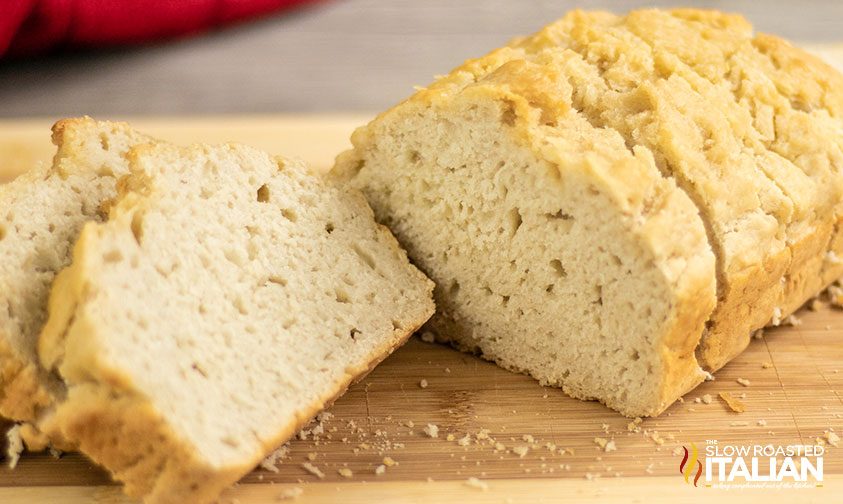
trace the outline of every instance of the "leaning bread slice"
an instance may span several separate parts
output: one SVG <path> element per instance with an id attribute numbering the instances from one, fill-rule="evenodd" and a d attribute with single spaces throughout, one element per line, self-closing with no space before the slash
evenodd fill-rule
<path id="1" fill-rule="evenodd" d="M 64 391 L 60 381 L 40 368 L 36 354 L 36 342 L 46 318 L 49 290 L 56 272 L 70 263 L 72 247 L 85 221 L 102 219 L 101 204 L 114 196 L 116 179 L 129 171 L 124 155 L 131 146 L 149 138 L 133 131 L 125 124 L 94 121 L 89 118 L 60 120 L 53 128 L 53 141 L 58 149 L 51 167 L 39 167 L 0 187 L 0 416 L 18 421 L 35 422 Z"/>
<path id="2" fill-rule="evenodd" d="M 106 224 L 89 224 L 80 235 L 72 265 L 58 276 L 50 301 L 50 317 L 38 346 L 45 368 L 58 371 L 68 386 L 67 397 L 54 414 L 52 426 L 126 484 L 127 493 L 154 502 L 208 502 L 252 468 L 273 449 L 398 346 L 433 313 L 432 283 L 412 265 L 387 229 L 376 224 L 364 197 L 355 191 L 339 188 L 310 173 L 301 163 L 273 157 L 242 145 L 198 146 L 186 149 L 159 144 L 140 147 L 133 151 L 131 176 L 124 181 Z"/>

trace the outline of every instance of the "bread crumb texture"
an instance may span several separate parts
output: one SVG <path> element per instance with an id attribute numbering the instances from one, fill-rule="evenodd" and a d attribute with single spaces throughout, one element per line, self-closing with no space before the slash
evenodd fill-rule
<path id="1" fill-rule="evenodd" d="M 262 461 L 270 467 L 278 460 L 268 456 L 351 384 L 404 342 L 433 312 L 432 283 L 412 265 L 387 229 L 376 224 L 362 195 L 315 177 L 299 162 L 277 158 L 241 145 L 177 147 L 153 142 L 130 150 L 130 175 L 122 181 L 107 222 L 86 224 L 76 245 L 73 264 L 57 276 L 50 299 L 50 316 L 39 342 L 39 354 L 47 369 L 60 373 L 68 392 L 50 422 L 49 429 L 77 442 L 81 450 L 125 483 L 127 493 L 150 502 L 208 502 Z"/>
<path id="2" fill-rule="evenodd" d="M 843 272 L 839 221 L 843 189 L 843 77 L 817 59 L 775 37 L 755 33 L 745 19 L 711 10 L 636 10 L 625 16 L 576 10 L 536 33 L 462 65 L 353 133 L 353 149 L 339 156 L 332 175 L 364 190 L 380 220 L 389 225 L 417 265 L 435 281 L 438 312 L 425 328 L 437 338 L 563 389 L 574 397 L 598 400 L 631 417 L 656 415 L 745 348 L 755 330 L 784 319 Z"/>

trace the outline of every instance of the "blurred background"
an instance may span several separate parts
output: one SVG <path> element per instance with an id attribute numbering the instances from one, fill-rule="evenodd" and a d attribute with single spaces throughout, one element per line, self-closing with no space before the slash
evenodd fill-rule
<path id="1" fill-rule="evenodd" d="M 380 110 L 411 94 L 413 85 L 428 83 L 435 74 L 444 73 L 467 58 L 480 55 L 517 35 L 527 34 L 576 7 L 620 12 L 644 6 L 674 6 L 678 4 L 738 12 L 748 17 L 760 31 L 771 32 L 800 42 L 825 43 L 843 41 L 843 0 L 636 1 L 498 0 L 229 0 L 218 2 L 196 0 L 144 2 L 125 0 L 136 8 L 129 20 L 141 21 L 141 27 L 131 25 L 129 34 L 113 17 L 96 17 L 122 3 L 118 0 L 0 0 L 0 34 L 18 32 L 0 52 L 0 118 L 55 117 L 83 114 L 108 117 L 182 115 L 355 112 Z M 201 10 L 221 2 L 235 5 L 229 11 L 211 16 Z M 182 19 L 193 12 L 199 19 Z"/>

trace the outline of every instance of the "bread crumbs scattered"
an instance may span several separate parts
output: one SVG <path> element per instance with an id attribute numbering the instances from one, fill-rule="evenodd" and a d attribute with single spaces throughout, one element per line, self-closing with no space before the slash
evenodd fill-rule
<path id="1" fill-rule="evenodd" d="M 523 458 L 528 454 L 529 450 L 529 446 L 525 445 L 519 445 L 512 448 L 512 451 L 521 458 Z"/>
<path id="2" fill-rule="evenodd" d="M 426 331 L 421 333 L 420 338 L 423 342 L 428 343 L 434 343 L 435 341 L 435 334 L 429 331 Z"/>
<path id="3" fill-rule="evenodd" d="M 757 422 L 757 425 L 760 426 L 765 426 L 767 425 L 767 421 L 763 419 L 759 419 Z"/>
<path id="4" fill-rule="evenodd" d="M 742 413 L 746 411 L 746 407 L 744 403 L 732 396 L 732 394 L 728 392 L 720 392 L 719 396 L 732 411 L 738 413 Z"/>
<path id="5" fill-rule="evenodd" d="M 470 477 L 465 481 L 465 485 L 476 489 L 484 491 L 488 491 L 489 487 L 488 483 L 479 479 L 475 477 Z"/>
<path id="6" fill-rule="evenodd" d="M 395 460 L 388 456 L 385 456 L 382 461 L 384 466 L 391 467 L 398 465 L 399 464 Z"/>
<path id="7" fill-rule="evenodd" d="M 828 444 L 835 447 L 838 447 L 840 438 L 836 433 L 831 430 L 825 431 L 823 436 Z"/>
<path id="8" fill-rule="evenodd" d="M 425 434 L 431 438 L 438 438 L 439 431 L 439 427 L 437 425 L 433 424 L 427 424 L 427 426 L 425 426 L 423 430 Z"/>
<path id="9" fill-rule="evenodd" d="M 656 444 L 660 446 L 664 444 L 665 440 L 659 435 L 658 431 L 648 431 L 644 430 L 644 436 L 649 438 Z"/>
<path id="10" fill-rule="evenodd" d="M 20 434 L 21 425 L 15 425 L 6 432 L 7 442 L 7 451 L 6 455 L 8 459 L 8 467 L 13 470 L 17 465 L 20 459 L 20 456 L 24 448 L 23 440 Z"/>
<path id="11" fill-rule="evenodd" d="M 739 384 L 745 387 L 749 387 L 751 384 L 750 380 L 743 378 L 739 378 L 735 381 Z"/>
<path id="12" fill-rule="evenodd" d="M 681 446 L 677 446 L 673 449 L 672 453 L 674 456 L 678 456 L 678 455 L 683 453 L 683 449 Z"/>
<path id="13" fill-rule="evenodd" d="M 344 467 L 337 470 L 338 474 L 343 477 L 349 479 L 353 477 L 353 473 L 352 470 L 346 467 Z"/>
<path id="14" fill-rule="evenodd" d="M 760 366 L 764 369 L 768 369 L 773 367 L 773 363 L 771 362 L 763 362 Z"/>
<path id="15" fill-rule="evenodd" d="M 379 465 L 375 468 L 374 473 L 376 476 L 380 476 L 386 473 L 386 467 L 384 464 L 380 464 L 382 465 Z"/>
<path id="16" fill-rule="evenodd" d="M 304 462 L 306 463 L 301 464 L 301 467 L 308 472 L 313 475 L 320 479 L 324 479 L 325 475 L 319 468 L 308 462 Z"/>
<path id="17" fill-rule="evenodd" d="M 636 432 L 636 433 L 640 431 L 640 424 L 642 423 L 642 419 L 640 417 L 636 417 L 633 421 L 628 423 L 627 428 L 628 432 Z"/>
<path id="18" fill-rule="evenodd" d="M 299 487 L 292 487 L 283 490 L 278 496 L 278 500 L 295 500 L 304 493 L 303 489 Z"/>
<path id="19" fill-rule="evenodd" d="M 428 382 L 426 379 L 422 379 L 419 383 L 419 387 L 423 389 L 428 387 Z"/>
<path id="20" fill-rule="evenodd" d="M 464 447 L 469 445 L 471 443 L 471 439 L 470 434 L 466 434 L 466 435 L 458 440 L 457 439 L 457 444 Z"/>
<path id="21" fill-rule="evenodd" d="M 791 326 L 796 327 L 800 326 L 802 324 L 802 320 L 800 319 L 796 316 L 792 314 L 788 316 L 782 321 L 782 325 L 787 325 Z"/>
<path id="22" fill-rule="evenodd" d="M 702 403 L 707 404 L 711 404 L 713 401 L 712 396 L 709 394 L 704 394 L 701 398 Z"/>
<path id="23" fill-rule="evenodd" d="M 455 434 L 450 433 L 448 435 L 447 433 L 446 440 L 449 441 L 453 441 L 456 439 L 454 435 Z"/>
<path id="24" fill-rule="evenodd" d="M 752 336 L 755 339 L 763 339 L 764 335 L 764 330 L 763 328 L 755 331 Z"/>
<path id="25" fill-rule="evenodd" d="M 284 444 L 273 452 L 259 464 L 261 468 L 276 473 L 280 472 L 277 466 L 278 462 L 284 459 L 288 456 L 290 447 L 289 444 Z"/>
<path id="26" fill-rule="evenodd" d="M 312 462 L 313 461 L 315 461 L 317 457 L 317 454 L 314 452 L 307 454 L 307 459 Z"/>

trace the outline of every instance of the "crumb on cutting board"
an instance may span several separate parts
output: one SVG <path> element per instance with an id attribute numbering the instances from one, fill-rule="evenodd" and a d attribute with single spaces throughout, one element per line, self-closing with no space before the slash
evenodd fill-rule
<path id="1" fill-rule="evenodd" d="M 301 487 L 292 487 L 283 490 L 278 496 L 278 500 L 294 500 L 301 496 L 304 492 Z"/>
<path id="2" fill-rule="evenodd" d="M 300 465 L 304 470 L 320 479 L 326 478 L 324 472 L 314 465 L 308 462 L 306 462 Z"/>
<path id="3" fill-rule="evenodd" d="M 13 470 L 17 465 L 20 459 L 20 457 L 24 449 L 23 441 L 20 432 L 21 426 L 16 424 L 6 432 L 7 442 L 7 449 L 8 467 Z"/>
<path id="4" fill-rule="evenodd" d="M 475 477 L 470 477 L 465 481 L 465 485 L 476 489 L 484 491 L 488 491 L 489 487 L 488 483 Z"/>
<path id="5" fill-rule="evenodd" d="M 719 396 L 729 408 L 734 412 L 738 413 L 742 413 L 746 411 L 746 407 L 744 403 L 736 398 L 729 392 L 720 392 Z"/>

